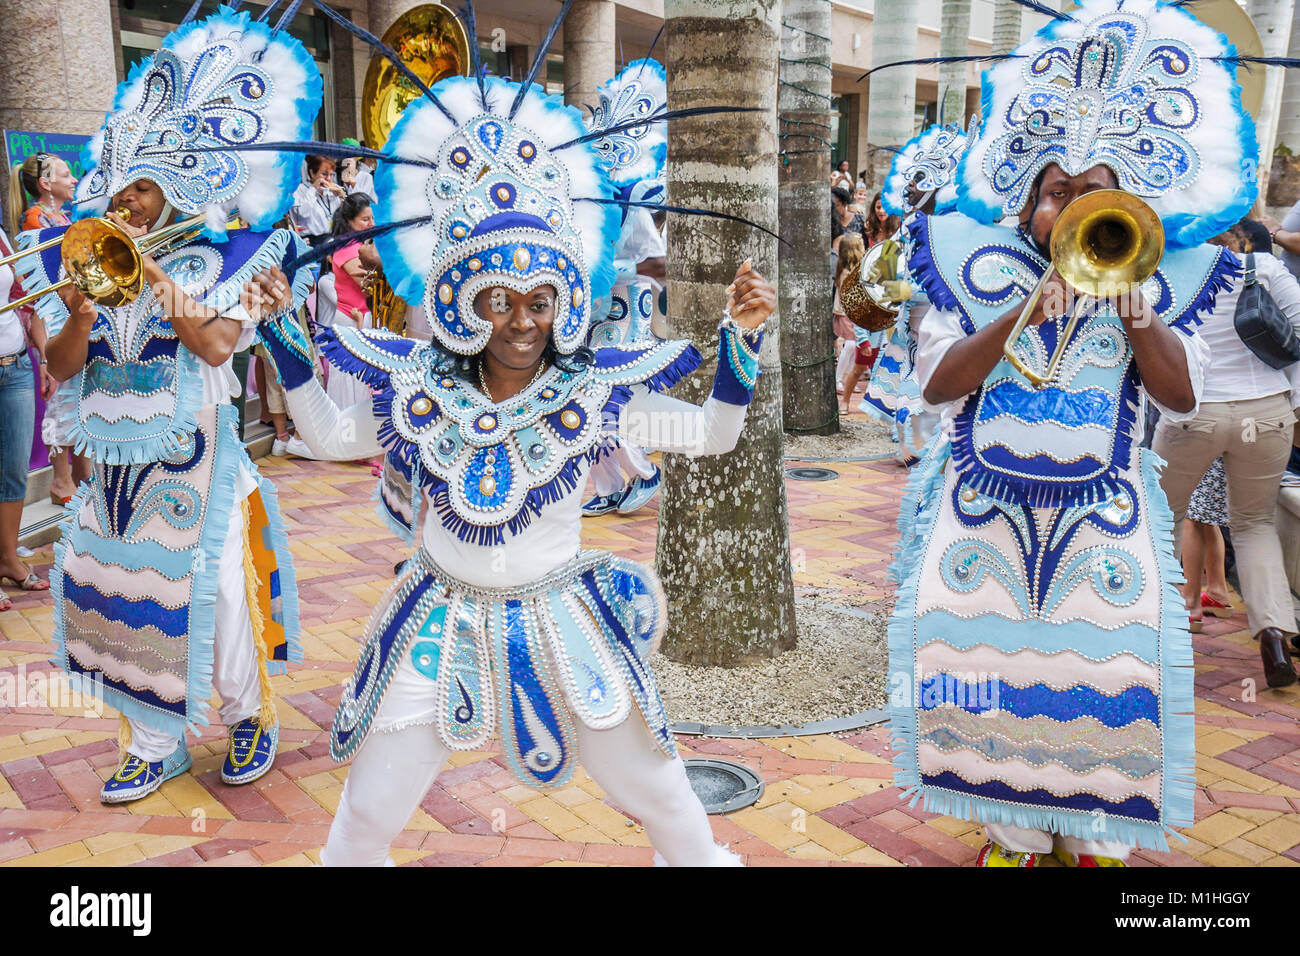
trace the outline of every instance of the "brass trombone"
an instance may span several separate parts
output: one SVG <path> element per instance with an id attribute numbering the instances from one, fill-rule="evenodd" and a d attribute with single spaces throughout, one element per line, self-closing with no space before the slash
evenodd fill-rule
<path id="1" fill-rule="evenodd" d="M 1117 188 L 1087 192 L 1070 203 L 1058 217 L 1050 236 L 1051 263 L 1025 305 L 1004 344 L 1004 356 L 1037 389 L 1052 383 L 1066 348 L 1091 300 L 1126 295 L 1154 275 L 1164 252 L 1164 232 L 1159 218 L 1146 202 Z M 1047 283 L 1057 274 L 1079 293 L 1067 324 L 1059 336 L 1044 375 L 1027 368 L 1013 348 L 1027 326 Z"/>
<path id="2" fill-rule="evenodd" d="M 120 226 L 130 218 L 130 210 L 117 210 L 111 216 L 84 219 L 73 223 L 58 237 L 0 260 L 1 265 L 56 245 L 60 245 L 61 259 L 67 278 L 0 307 L 0 313 L 19 307 L 71 284 L 96 303 L 112 308 L 135 300 L 143 290 L 143 257 L 167 251 L 174 245 L 190 240 L 202 230 L 206 215 L 200 213 L 137 238 L 131 236 Z"/>

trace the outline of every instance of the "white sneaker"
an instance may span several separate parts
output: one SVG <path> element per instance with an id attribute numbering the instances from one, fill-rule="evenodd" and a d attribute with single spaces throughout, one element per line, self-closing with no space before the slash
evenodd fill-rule
<path id="1" fill-rule="evenodd" d="M 290 455 L 307 459 L 313 459 L 314 457 L 308 446 L 299 437 L 295 435 L 286 442 L 285 451 Z"/>
<path id="2" fill-rule="evenodd" d="M 276 437 L 273 442 L 271 449 L 271 456 L 276 457 L 281 457 L 285 456 L 290 439 L 283 439 Z"/>

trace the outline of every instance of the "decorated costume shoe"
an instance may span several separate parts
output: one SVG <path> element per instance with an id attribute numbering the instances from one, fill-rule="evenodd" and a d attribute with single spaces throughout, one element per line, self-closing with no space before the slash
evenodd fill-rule
<path id="1" fill-rule="evenodd" d="M 188 770 L 193 762 L 185 742 L 181 741 L 173 753 L 159 761 L 146 761 L 137 756 L 128 754 L 112 777 L 106 781 L 101 791 L 101 802 L 108 804 L 123 803 L 140 799 L 158 789 L 163 782 Z"/>
<path id="2" fill-rule="evenodd" d="M 255 717 L 250 717 L 238 723 L 230 732 L 228 753 L 222 767 L 221 778 L 224 783 L 231 785 L 246 784 L 259 778 L 270 770 L 274 762 L 278 740 L 278 722 L 267 729 L 262 728 Z"/>
<path id="3" fill-rule="evenodd" d="M 631 514 L 650 502 L 659 491 L 662 475 L 661 471 L 657 466 L 652 476 L 647 479 L 639 476 L 630 483 L 617 505 L 617 510 L 623 514 Z"/>
<path id="4" fill-rule="evenodd" d="M 1053 856 L 1065 866 L 1085 868 L 1090 867 L 1126 867 L 1126 862 L 1117 858 L 1098 856 L 1087 854 L 1074 854 L 1058 845 L 1053 848 Z"/>
<path id="5" fill-rule="evenodd" d="M 1019 852 L 1010 850 L 992 841 L 988 841 L 981 850 L 976 859 L 976 867 L 1037 867 L 1040 854 L 1029 852 Z"/>
<path id="6" fill-rule="evenodd" d="M 596 516 L 608 513 L 616 509 L 625 492 L 619 492 L 609 495 L 596 495 L 583 504 L 581 511 L 584 517 Z"/>

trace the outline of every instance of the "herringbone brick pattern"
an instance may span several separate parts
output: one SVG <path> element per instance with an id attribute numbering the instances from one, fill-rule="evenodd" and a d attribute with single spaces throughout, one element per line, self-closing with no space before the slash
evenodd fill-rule
<path id="1" fill-rule="evenodd" d="M 350 672 L 369 610 L 388 584 L 402 552 L 371 510 L 372 478 L 364 467 L 268 458 L 258 464 L 276 481 L 291 532 L 302 601 L 306 662 L 275 681 L 282 727 L 280 755 L 272 772 L 251 786 L 236 788 L 219 783 L 225 729 L 216 727 L 191 742 L 195 768 L 138 803 L 106 808 L 97 801 L 99 788 L 116 764 L 116 717 L 56 706 L 61 680 L 50 664 L 51 610 L 47 594 L 15 594 L 15 609 L 0 615 L 0 690 L 12 688 L 0 711 L 0 865 L 303 865 L 317 861 L 348 770 L 327 757 L 327 734 L 343 678 Z M 731 757 L 759 771 L 768 788 L 758 805 L 712 821 L 717 836 L 755 865 L 968 865 L 985 839 L 979 826 L 908 807 L 892 784 L 886 731 L 879 727 L 844 736 L 735 740 L 680 738 L 684 752 Z M 1300 858 L 1300 690 L 1263 688 L 1256 648 L 1239 616 L 1221 622 L 1207 617 L 1206 633 L 1197 637 L 1197 822 L 1172 852 L 1135 854 L 1136 865 L 1294 865 Z M 560 790 L 545 793 L 519 786 L 492 750 L 457 755 L 398 838 L 392 854 L 400 865 L 649 864 L 652 852 L 643 830 L 619 811 L 584 774 Z M 859 604 L 887 610 L 892 597 L 887 575 L 904 472 L 892 462 L 831 464 L 841 475 L 834 482 L 788 482 L 796 583 L 840 592 Z M 584 523 L 585 543 L 641 560 L 653 559 L 656 515 L 653 506 L 633 517 L 608 516 Z M 33 562 L 45 574 L 53 555 L 46 551 Z"/>

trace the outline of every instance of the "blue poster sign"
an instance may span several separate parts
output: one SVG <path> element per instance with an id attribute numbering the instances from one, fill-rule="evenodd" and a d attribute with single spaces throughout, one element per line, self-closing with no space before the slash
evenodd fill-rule
<path id="1" fill-rule="evenodd" d="M 63 159 L 69 167 L 73 176 L 79 179 L 83 175 L 82 160 L 83 147 L 92 138 L 88 135 L 48 133 L 34 131 L 6 130 L 4 134 L 6 151 L 9 167 L 20 164 L 30 155 L 45 152 Z"/>

